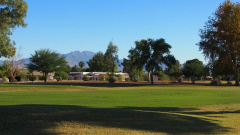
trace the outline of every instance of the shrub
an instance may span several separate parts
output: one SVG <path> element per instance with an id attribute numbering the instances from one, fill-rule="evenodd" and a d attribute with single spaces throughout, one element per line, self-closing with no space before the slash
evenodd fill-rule
<path id="1" fill-rule="evenodd" d="M 109 81 L 110 76 L 109 78 L 109 76 L 105 76 L 105 81 Z"/>
<path id="2" fill-rule="evenodd" d="M 134 82 L 138 82 L 140 78 L 139 75 L 134 75 Z"/>
<path id="3" fill-rule="evenodd" d="M 121 75 L 120 74 L 117 78 L 118 81 L 122 81 L 122 79 L 123 79 Z"/>
<path id="4" fill-rule="evenodd" d="M 232 84 L 232 82 L 228 81 L 227 84 Z"/>
<path id="5" fill-rule="evenodd" d="M 215 81 L 213 80 L 209 83 L 211 84 L 222 84 L 221 80 L 219 79 Z"/>
<path id="6" fill-rule="evenodd" d="M 3 83 L 5 83 L 9 82 L 9 80 L 5 75 L 3 78 Z"/>
<path id="7" fill-rule="evenodd" d="M 51 79 L 48 81 L 57 81 L 57 79 Z"/>
<path id="8" fill-rule="evenodd" d="M 171 78 L 170 76 L 170 80 L 173 82 L 177 81 L 176 80 L 176 78 L 172 76 Z"/>
<path id="9" fill-rule="evenodd" d="M 59 80 L 63 79 L 61 80 L 68 80 L 69 78 L 68 74 L 66 72 L 62 71 L 58 72 L 56 72 L 55 75 L 55 79 Z"/>
<path id="10" fill-rule="evenodd" d="M 99 77 L 99 81 L 104 81 L 104 76 L 100 75 Z"/>
<path id="11" fill-rule="evenodd" d="M 89 81 L 89 79 L 87 75 L 83 77 L 84 82 L 85 81 Z"/>
<path id="12" fill-rule="evenodd" d="M 183 82 L 183 78 L 181 76 L 178 80 L 179 83 L 182 83 Z"/>
<path id="13" fill-rule="evenodd" d="M 142 75 L 143 81 L 148 81 L 148 74 L 144 73 Z"/>
<path id="14" fill-rule="evenodd" d="M 39 80 L 45 80 L 44 76 L 42 74 L 40 77 L 39 75 Z"/>
<path id="15" fill-rule="evenodd" d="M 130 78 L 125 78 L 125 81 L 128 82 L 130 81 Z"/>
<path id="16" fill-rule="evenodd" d="M 113 83 L 116 82 L 117 78 L 115 77 L 110 77 L 109 79 L 109 83 Z"/>
<path id="17" fill-rule="evenodd" d="M 28 75 L 27 78 L 31 81 L 35 81 L 37 78 L 37 76 L 33 75 Z"/>

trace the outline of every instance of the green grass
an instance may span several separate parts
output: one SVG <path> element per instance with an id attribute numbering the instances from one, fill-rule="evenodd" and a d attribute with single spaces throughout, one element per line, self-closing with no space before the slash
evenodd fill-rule
<path id="1" fill-rule="evenodd" d="M 1 92 L 0 97 L 0 105 L 10 105 L 33 104 L 60 105 L 74 105 L 92 107 L 108 108 L 129 107 L 194 107 L 206 105 L 219 104 L 225 104 L 236 103 L 240 102 L 240 92 L 239 87 L 224 87 L 196 86 L 185 86 L 175 85 L 171 86 L 167 85 L 160 86 L 156 85 L 156 86 L 127 87 L 123 88 L 116 87 L 112 88 L 97 88 L 91 89 L 91 87 L 71 86 L 35 86 L 39 89 L 36 91 L 29 91 Z M 16 87 L 23 89 L 23 90 L 32 86 L 17 85 L 11 88 L 13 89 Z M 59 91 L 53 90 L 44 90 L 51 88 L 59 89 Z M 6 85 L 1 88 L 8 87 L 10 85 Z M 74 88 L 74 92 L 70 90 Z M 87 89 L 82 91 L 83 88 Z M 65 91 L 61 91 L 62 88 Z M 80 89 L 81 91 L 77 91 Z"/>
<path id="2" fill-rule="evenodd" d="M 0 85 L 0 134 L 62 134 L 130 134 L 148 134 L 152 133 L 165 134 L 173 134 L 177 133 L 184 134 L 209 134 L 224 133 L 235 134 L 240 133 L 238 121 L 234 122 L 226 120 L 232 119 L 234 121 L 239 115 L 240 95 L 240 91 L 239 87 L 233 86 L 211 86 L 189 85 L 130 85 L 112 84 L 109 88 L 107 84 L 97 84 L 97 87 L 90 84 L 87 86 L 70 86 L 48 85 Z M 223 120 L 219 115 L 229 117 Z"/>

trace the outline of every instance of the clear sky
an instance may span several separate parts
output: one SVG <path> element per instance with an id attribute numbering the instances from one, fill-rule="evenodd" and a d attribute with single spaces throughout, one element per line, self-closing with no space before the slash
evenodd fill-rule
<path id="1" fill-rule="evenodd" d="M 205 63 L 207 63 L 204 58 L 197 45 L 196 45 L 200 40 L 198 33 L 200 28 L 203 28 L 204 24 L 212 14 L 224 0 L 25 0 L 28 4 L 28 13 L 26 21 L 29 25 L 25 28 L 17 28 L 11 37 L 17 43 L 16 48 L 21 47 L 21 52 L 24 58 L 30 57 L 30 54 L 34 54 L 35 50 L 43 49 L 47 48 L 63 54 L 78 50 L 81 51 L 91 51 L 96 52 L 100 51 L 105 52 L 108 45 L 111 40 L 119 48 L 118 54 L 120 59 L 127 58 L 128 52 L 131 48 L 135 46 L 134 42 L 138 40 L 150 38 L 156 39 L 163 38 L 172 46 L 171 52 L 181 64 L 188 60 L 197 58 Z"/>

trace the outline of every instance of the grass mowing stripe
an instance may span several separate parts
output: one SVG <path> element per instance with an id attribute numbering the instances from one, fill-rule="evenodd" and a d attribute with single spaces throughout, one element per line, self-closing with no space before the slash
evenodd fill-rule
<path id="1" fill-rule="evenodd" d="M 112 88 L 112 90 L 108 90 L 74 91 L 47 91 L 48 87 L 39 87 L 44 91 L 29 91 L 21 92 L 23 91 L 15 92 L 2 92 L 0 95 L 0 105 L 9 105 L 32 104 L 38 104 L 61 105 L 73 105 L 93 107 L 111 108 L 134 107 L 194 107 L 206 105 L 218 104 L 222 104 L 239 103 L 240 90 L 235 88 L 236 89 L 231 88 L 230 90 L 226 89 L 218 89 L 218 87 L 213 87 L 216 89 L 205 89 L 198 86 L 199 89 L 191 89 L 191 87 L 188 89 L 180 89 L 186 86 L 171 87 L 162 88 L 164 87 L 159 87 L 159 89 L 148 89 L 146 86 L 146 89 L 138 89 L 129 87 L 125 89 Z M 141 86 L 136 88 L 142 88 Z"/>

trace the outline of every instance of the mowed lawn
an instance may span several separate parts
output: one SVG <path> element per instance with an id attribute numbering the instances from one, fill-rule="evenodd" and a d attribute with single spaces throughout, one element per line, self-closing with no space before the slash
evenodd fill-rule
<path id="1" fill-rule="evenodd" d="M 33 85 L 0 85 L 0 134 L 240 134 L 240 87 L 232 86 L 211 86 L 189 85 L 146 85 L 102 84 L 94 85 L 88 84 L 88 86 Z"/>

